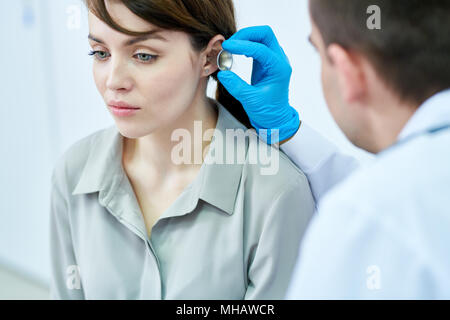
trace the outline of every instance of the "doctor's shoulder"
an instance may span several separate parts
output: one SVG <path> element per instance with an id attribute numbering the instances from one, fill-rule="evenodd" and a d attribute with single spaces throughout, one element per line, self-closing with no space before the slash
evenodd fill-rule
<path id="1" fill-rule="evenodd" d="M 425 135 L 409 142 L 390 148 L 379 154 L 377 159 L 369 164 L 361 167 L 342 183 L 325 195 L 318 205 L 320 215 L 336 216 L 336 210 L 342 218 L 344 214 L 350 219 L 356 216 L 396 224 L 401 223 L 403 232 L 414 221 L 425 216 L 431 220 L 431 214 L 438 215 L 436 203 L 443 202 L 449 203 L 446 196 L 442 197 L 442 194 L 450 193 L 450 172 L 447 168 L 450 160 L 450 154 L 442 146 L 445 142 L 450 143 L 450 137 Z M 443 211 L 447 211 L 447 205 Z"/>
<path id="2" fill-rule="evenodd" d="M 51 181 L 53 185 L 58 187 L 61 191 L 70 196 L 80 178 L 94 145 L 98 144 L 98 142 L 114 134 L 115 126 L 111 126 L 96 131 L 80 139 L 72 144 L 61 153 L 56 160 L 52 172 Z"/>

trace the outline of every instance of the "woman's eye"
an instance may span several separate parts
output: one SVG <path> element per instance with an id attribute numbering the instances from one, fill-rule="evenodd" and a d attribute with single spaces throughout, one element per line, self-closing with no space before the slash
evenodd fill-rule
<path id="1" fill-rule="evenodd" d="M 139 53 L 135 55 L 138 56 L 139 56 L 143 59 L 139 59 L 144 62 L 149 62 L 155 59 L 156 59 L 157 56 L 149 54 L 143 53 Z"/>
<path id="2" fill-rule="evenodd" d="M 104 60 L 104 57 L 98 56 L 101 55 L 106 54 L 106 52 L 102 51 L 92 51 L 88 54 L 91 56 L 95 56 L 96 59 L 100 60 Z"/>
<path id="3" fill-rule="evenodd" d="M 144 63 L 148 63 L 157 58 L 157 57 L 158 56 L 145 53 L 139 53 L 134 56 L 136 56 L 141 57 L 138 59 Z M 101 61 L 105 60 L 107 57 L 108 53 L 107 53 L 103 51 L 92 51 L 87 55 L 94 56 L 97 60 Z"/>

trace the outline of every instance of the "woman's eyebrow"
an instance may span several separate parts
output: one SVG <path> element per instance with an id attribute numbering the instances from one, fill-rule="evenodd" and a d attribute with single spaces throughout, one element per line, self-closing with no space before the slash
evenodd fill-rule
<path id="1" fill-rule="evenodd" d="M 153 30 L 148 33 L 148 34 L 140 36 L 135 37 L 131 39 L 124 41 L 123 46 L 130 46 L 136 43 L 144 41 L 150 39 L 158 39 L 163 41 L 167 41 L 168 40 L 159 34 L 162 31 L 158 30 Z M 105 44 L 105 42 L 98 38 L 90 34 L 89 33 L 88 38 L 89 39 L 102 44 Z"/>

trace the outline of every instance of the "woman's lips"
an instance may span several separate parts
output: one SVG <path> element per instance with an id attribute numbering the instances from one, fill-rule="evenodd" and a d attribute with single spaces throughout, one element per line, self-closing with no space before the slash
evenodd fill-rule
<path id="1" fill-rule="evenodd" d="M 141 109 L 135 108 L 126 108 L 113 106 L 109 106 L 109 107 L 114 115 L 121 117 L 130 116 L 138 112 Z"/>
<path id="2" fill-rule="evenodd" d="M 124 102 L 117 101 L 113 101 L 108 104 L 108 105 L 114 115 L 119 116 L 129 116 L 135 114 L 138 110 L 139 112 L 140 108 L 128 104 Z"/>

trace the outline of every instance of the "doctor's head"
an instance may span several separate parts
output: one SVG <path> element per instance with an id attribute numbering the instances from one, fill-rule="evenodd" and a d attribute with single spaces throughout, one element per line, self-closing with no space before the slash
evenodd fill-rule
<path id="1" fill-rule="evenodd" d="M 434 94 L 450 87 L 450 18 L 450 2 L 442 0 L 310 0 L 309 5 L 312 27 L 310 40 L 320 54 L 322 69 L 322 84 L 326 100 L 330 111 L 337 123 L 349 139 L 356 145 L 371 152 L 377 153 L 395 142 L 398 135 L 407 121 L 422 103 Z"/>
<path id="2" fill-rule="evenodd" d="M 136 138 L 150 134 L 156 130 L 177 122 L 192 109 L 197 100 L 205 99 L 208 80 L 211 76 L 217 80 L 218 69 L 215 58 L 220 51 L 222 42 L 236 32 L 236 25 L 232 0 L 84 0 L 89 12 L 89 43 L 94 57 L 93 66 L 93 73 L 96 86 L 107 105 L 114 101 L 121 101 L 141 109 L 131 116 L 114 118 L 122 134 L 130 138 Z M 217 98 L 225 107 L 244 110 L 241 105 L 219 84 Z"/>

